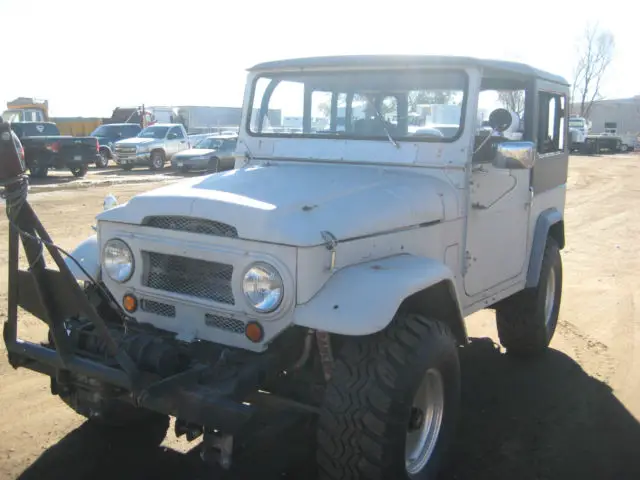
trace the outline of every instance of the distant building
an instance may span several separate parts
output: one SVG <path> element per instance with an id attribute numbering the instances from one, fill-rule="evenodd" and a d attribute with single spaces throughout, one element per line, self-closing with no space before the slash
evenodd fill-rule
<path id="1" fill-rule="evenodd" d="M 593 103 L 589 116 L 592 125 L 590 133 L 599 134 L 607 133 L 629 138 L 638 138 L 640 135 L 640 95 L 631 98 L 615 99 L 609 99 L 597 101 Z M 580 104 L 573 104 L 571 113 L 579 116 L 580 110 Z"/>
<path id="2" fill-rule="evenodd" d="M 242 107 L 191 106 L 182 106 L 177 107 L 180 114 L 187 122 L 190 132 L 196 133 L 202 131 L 225 128 L 238 128 L 241 122 L 242 112 Z M 281 110 L 270 110 L 268 115 L 271 125 L 281 125 Z"/>

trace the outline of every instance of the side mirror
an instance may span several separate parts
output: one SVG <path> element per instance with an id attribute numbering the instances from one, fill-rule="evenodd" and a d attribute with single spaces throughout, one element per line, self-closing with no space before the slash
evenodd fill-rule
<path id="1" fill-rule="evenodd" d="M 112 194 L 108 194 L 105 198 L 103 202 L 103 210 L 105 211 L 113 208 L 117 206 L 118 204 L 116 197 Z"/>
<path id="2" fill-rule="evenodd" d="M 502 169 L 531 169 L 535 162 L 535 143 L 527 141 L 522 141 L 518 142 L 505 142 L 501 143 L 496 146 L 496 152 L 492 164 L 495 168 Z"/>

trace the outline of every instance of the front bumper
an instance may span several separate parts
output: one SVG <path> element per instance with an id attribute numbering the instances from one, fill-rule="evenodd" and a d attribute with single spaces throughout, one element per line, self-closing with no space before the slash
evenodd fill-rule
<path id="1" fill-rule="evenodd" d="M 150 165 L 150 152 L 130 154 L 126 153 L 121 153 L 116 150 L 115 155 L 120 165 Z"/>
<path id="2" fill-rule="evenodd" d="M 171 161 L 172 168 L 200 169 L 203 169 L 208 167 L 210 159 L 209 158 L 189 157 L 174 157 Z"/>

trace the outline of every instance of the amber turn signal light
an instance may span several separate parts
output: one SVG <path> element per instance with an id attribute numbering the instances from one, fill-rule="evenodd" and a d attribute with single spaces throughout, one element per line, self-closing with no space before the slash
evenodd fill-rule
<path id="1" fill-rule="evenodd" d="M 264 336 L 264 332 L 262 326 L 257 322 L 248 322 L 245 328 L 245 334 L 248 339 L 253 342 L 256 343 L 260 342 Z"/>
<path id="2" fill-rule="evenodd" d="M 134 295 L 130 294 L 126 294 L 123 298 L 123 306 L 124 308 L 128 313 L 132 313 L 136 311 L 138 306 L 138 302 L 136 297 Z"/>

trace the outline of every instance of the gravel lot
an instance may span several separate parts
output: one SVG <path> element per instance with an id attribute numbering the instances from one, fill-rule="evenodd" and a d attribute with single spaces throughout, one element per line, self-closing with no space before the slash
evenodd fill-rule
<path id="1" fill-rule="evenodd" d="M 640 312 L 634 309 L 640 302 L 640 258 L 637 245 L 640 232 L 640 155 L 618 155 L 610 157 L 571 157 L 566 219 L 567 248 L 563 253 L 565 282 L 559 327 L 548 355 L 533 362 L 509 360 L 497 346 L 492 311 L 479 312 L 467 320 L 473 343 L 462 351 L 463 383 L 463 414 L 458 438 L 452 453 L 451 464 L 440 478 L 477 480 L 590 479 L 640 479 Z M 0 479 L 170 479 L 221 478 L 217 474 L 203 470 L 191 445 L 169 436 L 163 448 L 141 454 L 126 452 L 95 437 L 78 416 L 49 393 L 47 378 L 25 370 L 14 370 L 8 365 L 2 343 L 0 352 Z M 57 244 L 69 250 L 92 232 L 90 228 L 106 194 L 113 193 L 121 200 L 179 177 L 169 173 L 151 174 L 145 170 L 126 171 L 92 169 L 86 179 L 78 181 L 63 173 L 33 185 L 30 200 Z M 237 470 L 230 478 L 280 478 L 286 464 L 292 478 L 308 478 L 297 469 L 306 459 L 303 441 L 294 442 L 300 448 L 287 450 L 281 441 L 273 442 L 286 453 L 280 456 L 272 448 L 246 469 Z M 6 218 L 0 217 L 0 319 L 6 315 L 7 271 Z M 25 317 L 19 334 L 26 338 L 41 338 L 45 330 L 37 320 Z M 92 188 L 69 189 L 73 184 L 93 182 Z"/>

